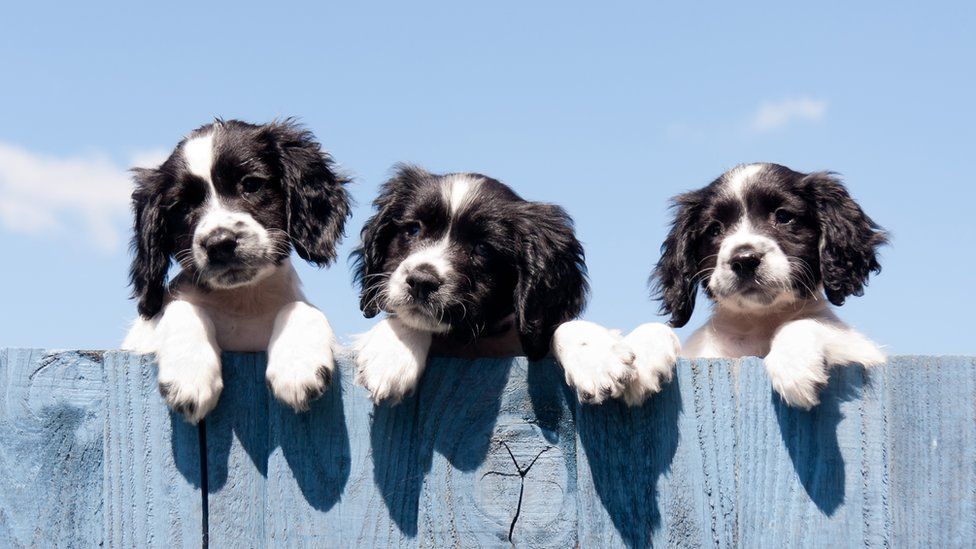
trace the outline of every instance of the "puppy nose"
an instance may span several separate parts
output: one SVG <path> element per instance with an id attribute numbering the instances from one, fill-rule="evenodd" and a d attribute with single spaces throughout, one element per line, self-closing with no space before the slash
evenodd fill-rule
<path id="1" fill-rule="evenodd" d="M 237 245 L 237 236 L 229 230 L 225 229 L 219 229 L 214 231 L 205 238 L 203 245 L 206 251 L 208 258 L 211 262 L 218 263 L 228 262 L 234 258 Z"/>
<path id="2" fill-rule="evenodd" d="M 739 252 L 730 259 L 730 265 L 733 272 L 741 278 L 750 278 L 754 276 L 762 260 L 763 254 L 751 250 L 749 251 Z"/>
<path id="3" fill-rule="evenodd" d="M 406 283 L 408 287 L 409 294 L 416 299 L 425 299 L 431 294 L 435 292 L 442 284 L 441 278 L 434 272 L 432 268 L 424 268 L 428 266 L 421 266 L 411 271 L 406 277 Z"/>

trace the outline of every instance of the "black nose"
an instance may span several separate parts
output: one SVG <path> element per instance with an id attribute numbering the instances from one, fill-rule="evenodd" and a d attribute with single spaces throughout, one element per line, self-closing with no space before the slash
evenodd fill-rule
<path id="1" fill-rule="evenodd" d="M 442 280 L 432 269 L 425 265 L 423 265 L 411 271 L 406 277 L 406 283 L 408 287 L 409 294 L 414 298 L 420 300 L 426 299 L 429 295 L 435 292 L 442 284 Z"/>
<path id="2" fill-rule="evenodd" d="M 203 245 L 206 251 L 209 261 L 213 263 L 225 263 L 234 259 L 237 246 L 237 238 L 235 234 L 226 229 L 217 229 L 205 238 Z"/>
<path id="3" fill-rule="evenodd" d="M 755 276 L 756 271 L 761 263 L 762 259 L 762 254 L 754 251 L 739 252 L 731 258 L 730 263 L 731 268 L 735 274 L 741 278 L 751 278 Z"/>

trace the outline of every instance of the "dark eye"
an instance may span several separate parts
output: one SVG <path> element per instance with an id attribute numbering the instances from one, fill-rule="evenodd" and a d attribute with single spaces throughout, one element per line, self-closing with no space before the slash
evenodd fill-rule
<path id="1" fill-rule="evenodd" d="M 782 208 L 775 210 L 774 217 L 776 222 L 780 224 L 788 224 L 795 220 L 796 216 L 792 213 Z"/>
<path id="2" fill-rule="evenodd" d="M 718 222 L 713 222 L 707 230 L 707 234 L 712 237 L 716 237 L 722 234 L 723 230 L 722 224 Z"/>
<path id="3" fill-rule="evenodd" d="M 402 227 L 402 232 L 409 237 L 414 237 L 418 235 L 421 231 L 421 224 L 417 222 L 409 222 Z"/>
<path id="4" fill-rule="evenodd" d="M 168 207 L 168 211 L 172 214 L 181 216 L 185 216 L 190 211 L 191 205 L 187 202 L 182 200 L 172 204 Z"/>
<path id="5" fill-rule="evenodd" d="M 251 194 L 260 190 L 264 187 L 266 180 L 262 178 L 253 176 L 248 176 L 241 180 L 241 188 L 244 194 Z"/>
<path id="6" fill-rule="evenodd" d="M 479 256 L 484 257 L 489 256 L 491 249 L 487 244 L 478 242 L 473 248 L 473 253 Z"/>

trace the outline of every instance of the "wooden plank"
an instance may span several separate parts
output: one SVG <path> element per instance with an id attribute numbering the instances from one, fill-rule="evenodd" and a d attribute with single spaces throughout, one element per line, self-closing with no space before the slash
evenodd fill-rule
<path id="1" fill-rule="evenodd" d="M 199 547 L 202 541 L 203 497 L 201 493 L 200 444 L 197 429 L 169 411 L 157 390 L 156 369 L 151 356 L 111 352 L 105 354 L 104 477 L 102 504 L 104 508 L 103 538 L 108 547 Z"/>
<path id="2" fill-rule="evenodd" d="M 12 349 L 0 351 L 0 547 L 78 547 L 99 545 L 103 541 L 101 528 L 104 509 L 102 499 L 103 432 L 103 384 L 100 352 L 75 352 L 56 353 L 39 350 Z"/>
<path id="3" fill-rule="evenodd" d="M 485 359 L 470 361 L 455 359 L 437 359 L 430 362 L 420 393 L 418 436 L 421 466 L 425 471 L 419 506 L 419 545 L 427 547 L 464 546 L 502 546 L 567 547 L 576 545 L 576 450 L 570 410 L 561 382 L 562 373 L 550 360 L 530 365 L 523 359 Z"/>

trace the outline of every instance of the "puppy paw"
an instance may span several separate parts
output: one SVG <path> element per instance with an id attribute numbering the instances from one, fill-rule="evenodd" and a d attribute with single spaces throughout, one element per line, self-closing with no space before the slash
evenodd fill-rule
<path id="1" fill-rule="evenodd" d="M 274 397 L 282 403 L 299 412 L 308 410 L 310 403 L 324 393 L 332 379 L 335 368 L 332 346 L 333 340 L 332 330 L 322 313 L 306 303 L 296 302 L 283 308 L 276 321 L 268 351 L 268 364 L 266 372 L 266 382 Z"/>
<path id="2" fill-rule="evenodd" d="M 220 369 L 220 356 L 215 350 L 207 346 L 193 351 L 189 349 L 175 353 L 162 350 L 158 355 L 158 382 L 159 390 L 168 406 L 190 423 L 195 424 L 201 420 L 216 406 L 223 386 Z"/>
<path id="3" fill-rule="evenodd" d="M 556 358 L 563 368 L 567 384 L 574 388 L 581 403 L 598 404 L 611 397 L 616 398 L 621 396 L 637 374 L 635 365 L 636 353 L 632 348 L 621 340 L 620 336 L 594 323 L 583 321 L 572 321 L 563 324 L 557 328 L 553 338 L 553 350 Z"/>
<path id="4" fill-rule="evenodd" d="M 764 359 L 764 364 L 770 378 L 773 390 L 790 406 L 808 410 L 819 404 L 819 392 L 828 382 L 828 372 L 825 358 L 822 353 L 806 349 L 792 349 L 788 347 L 775 347 Z"/>
<path id="5" fill-rule="evenodd" d="M 680 341 L 672 330 L 663 324 L 657 323 L 648 323 L 639 326 L 624 338 L 623 342 L 634 351 L 636 374 L 623 393 L 624 401 L 631 406 L 640 405 L 648 397 L 661 391 L 663 385 L 672 379 L 674 369 L 680 350 Z"/>
<path id="6" fill-rule="evenodd" d="M 415 389 L 425 366 L 431 339 L 430 333 L 413 330 L 392 319 L 385 319 L 368 332 L 358 338 L 355 345 L 356 353 L 356 382 L 367 390 L 374 403 L 386 401 L 395 404 Z"/>
<path id="7" fill-rule="evenodd" d="M 274 353 L 270 352 L 266 374 L 267 385 L 276 399 L 298 412 L 307 411 L 311 402 L 323 394 L 331 382 L 335 368 L 332 352 L 328 349 L 324 352 L 319 348 L 283 347 L 277 347 Z"/>

